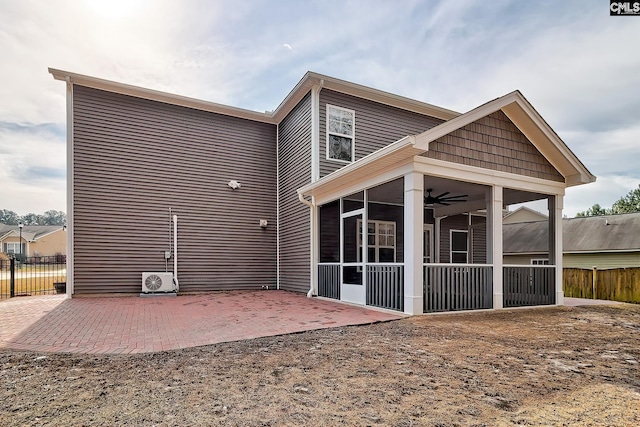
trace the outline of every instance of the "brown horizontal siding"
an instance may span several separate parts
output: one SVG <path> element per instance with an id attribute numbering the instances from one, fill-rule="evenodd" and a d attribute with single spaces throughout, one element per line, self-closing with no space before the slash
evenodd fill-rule
<path id="1" fill-rule="evenodd" d="M 462 164 L 560 182 L 564 181 L 563 177 L 501 110 L 463 127 L 429 144 L 429 150 L 421 156 Z"/>
<path id="2" fill-rule="evenodd" d="M 76 293 L 140 292 L 142 271 L 165 271 L 163 252 L 169 249 L 170 208 L 178 217 L 178 275 L 182 292 L 258 288 L 262 285 L 275 286 L 276 277 L 276 191 L 275 126 L 87 88 L 74 86 L 74 281 Z M 226 185 L 229 180 L 238 180 L 243 186 L 233 191 Z M 259 219 L 267 219 L 271 225 L 265 231 L 259 227 Z"/>
<path id="3" fill-rule="evenodd" d="M 327 141 L 326 122 L 326 104 L 353 110 L 355 111 L 355 138 L 356 160 L 361 158 L 406 136 L 421 133 L 440 124 L 442 120 L 352 96 L 330 90 L 324 89 L 320 92 L 319 131 L 319 140 L 320 178 L 344 166 L 347 163 L 334 161 L 326 159 L 326 145 Z"/>
<path id="4" fill-rule="evenodd" d="M 311 109 L 310 94 L 307 94 L 280 124 L 278 129 L 279 139 L 279 173 L 280 233 L 280 288 L 298 292 L 307 292 L 310 286 L 310 217 L 309 208 L 298 200 L 297 189 L 311 181 Z"/>

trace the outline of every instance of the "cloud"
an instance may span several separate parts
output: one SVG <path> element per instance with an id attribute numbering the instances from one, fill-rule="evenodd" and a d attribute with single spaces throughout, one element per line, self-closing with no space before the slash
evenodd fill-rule
<path id="1" fill-rule="evenodd" d="M 286 43 L 282 45 L 284 46 L 282 47 L 288 48 L 286 49 L 291 50 L 293 49 L 291 45 Z"/>

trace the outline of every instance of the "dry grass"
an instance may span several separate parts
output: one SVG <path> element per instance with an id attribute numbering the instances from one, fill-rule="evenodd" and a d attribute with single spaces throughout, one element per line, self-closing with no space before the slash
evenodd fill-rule
<path id="1" fill-rule="evenodd" d="M 29 275 L 29 277 L 20 278 L 16 278 L 14 283 L 15 295 L 31 295 L 55 293 L 54 282 L 66 282 L 66 274 L 62 274 L 50 275 L 46 276 L 38 275 Z M 3 276 L 0 280 L 0 298 L 7 298 L 10 294 L 10 279 Z"/>
<path id="2" fill-rule="evenodd" d="M 361 327 L 344 327 L 151 354 L 111 356 L 0 351 L 0 426 L 38 425 L 243 426 L 329 426 L 342 425 L 371 426 L 640 426 L 640 306 L 623 305 L 612 307 L 557 308 L 416 317 Z"/>

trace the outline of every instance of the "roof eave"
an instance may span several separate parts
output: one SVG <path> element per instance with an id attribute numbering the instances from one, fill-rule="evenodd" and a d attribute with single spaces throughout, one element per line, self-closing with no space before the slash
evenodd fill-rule
<path id="1" fill-rule="evenodd" d="M 48 68 L 49 72 L 53 75 L 54 79 L 63 81 L 78 85 L 136 97 L 211 112 L 266 123 L 275 124 L 275 121 L 271 113 L 263 113 L 206 101 L 169 93 L 126 84 L 56 69 Z"/>
<path id="2" fill-rule="evenodd" d="M 354 96 L 409 111 L 437 118 L 443 120 L 449 120 L 460 115 L 461 113 L 391 93 L 328 76 L 308 71 L 273 113 L 275 119 L 278 123 L 286 116 L 313 86 L 318 86 L 322 88 Z"/>
<path id="3" fill-rule="evenodd" d="M 334 185 L 339 182 L 353 182 L 357 175 L 365 175 L 372 171 L 378 170 L 382 162 L 399 164 L 402 160 L 410 159 L 423 151 L 415 149 L 415 138 L 412 136 L 407 136 L 368 155 L 325 176 L 319 180 L 301 187 L 297 190 L 299 194 L 304 197 L 312 196 L 319 192 L 326 192 L 325 189 Z"/>
<path id="4" fill-rule="evenodd" d="M 518 90 L 497 98 L 422 133 L 416 136 L 416 146 L 428 151 L 429 144 L 439 138 L 497 111 L 502 110 L 548 160 L 564 176 L 566 185 L 571 186 L 595 182 L 595 178 L 537 112 Z M 554 151 L 562 157 L 552 156 L 550 151 Z"/>

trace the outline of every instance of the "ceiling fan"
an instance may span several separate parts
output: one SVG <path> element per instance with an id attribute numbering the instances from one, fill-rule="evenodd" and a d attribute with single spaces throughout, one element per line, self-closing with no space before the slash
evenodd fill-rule
<path id="1" fill-rule="evenodd" d="M 455 195 L 447 196 L 451 192 L 445 192 L 437 196 L 432 196 L 431 191 L 432 193 L 433 189 L 427 189 L 427 194 L 424 198 L 424 203 L 427 205 L 431 205 L 438 204 L 446 206 L 456 202 L 466 202 L 467 195 Z"/>

